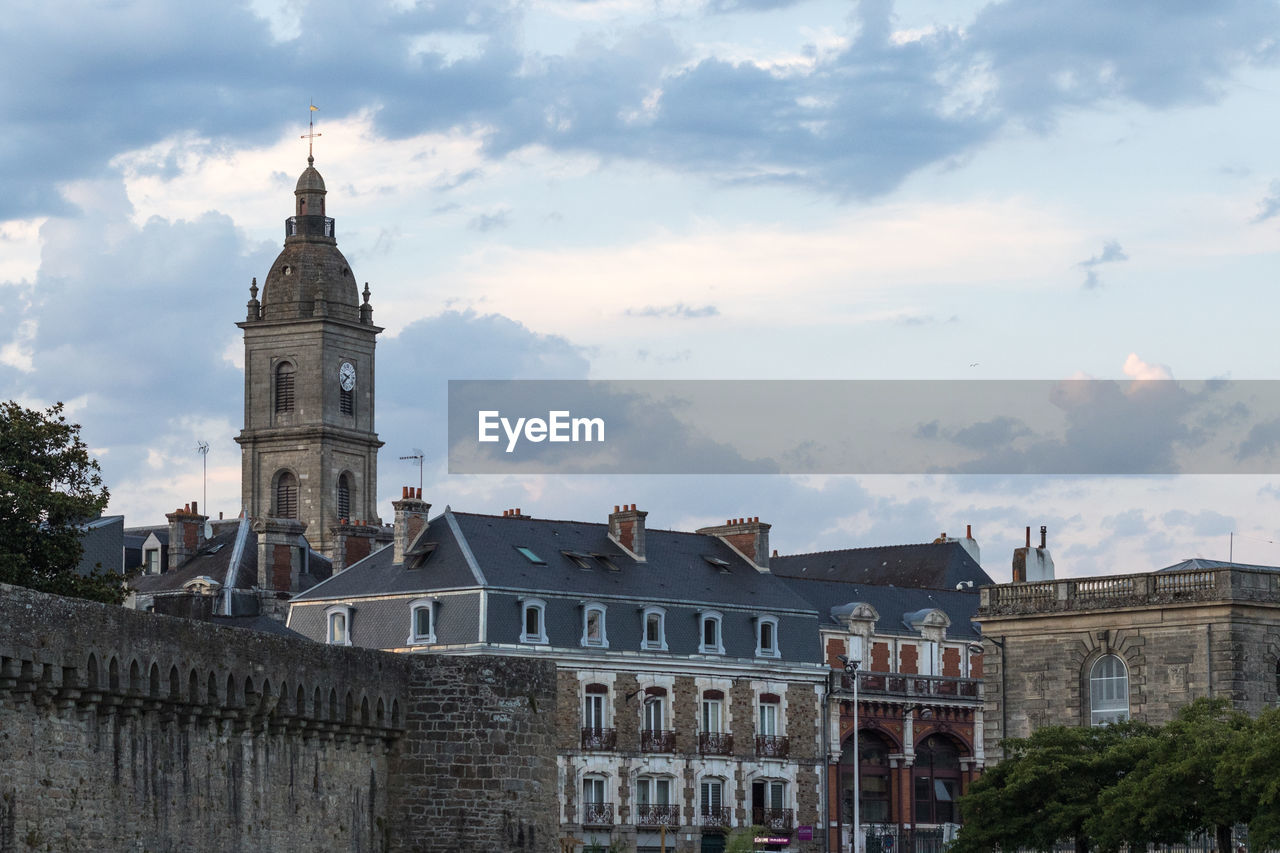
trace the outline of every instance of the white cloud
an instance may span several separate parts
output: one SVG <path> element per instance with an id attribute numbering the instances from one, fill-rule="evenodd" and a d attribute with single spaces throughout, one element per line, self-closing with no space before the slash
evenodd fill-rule
<path id="1" fill-rule="evenodd" d="M 1139 381 L 1160 380 L 1168 380 L 1173 378 L 1170 368 L 1166 365 L 1146 363 L 1135 353 L 1131 352 L 1126 359 L 1122 369 L 1126 376 Z"/>

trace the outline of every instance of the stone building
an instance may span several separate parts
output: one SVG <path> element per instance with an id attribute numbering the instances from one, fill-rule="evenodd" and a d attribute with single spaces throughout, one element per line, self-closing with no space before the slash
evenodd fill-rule
<path id="1" fill-rule="evenodd" d="M 1159 724 L 1168 721 L 1180 707 L 1199 697 L 1224 697 L 1251 714 L 1280 702 L 1280 568 L 1195 559 L 1152 573 L 1003 584 L 982 588 L 979 615 L 985 642 L 985 733 L 987 754 L 998 756 L 1000 739 L 1024 736 L 1045 725 L 1094 725 L 1131 718 Z"/>
<path id="2" fill-rule="evenodd" d="M 375 432 L 375 341 L 381 329 L 373 324 L 369 286 L 365 284 L 362 303 L 356 279 L 336 242 L 335 220 L 326 215 L 326 186 L 311 156 L 295 187 L 295 214 L 285 219 L 285 245 L 264 280 L 260 301 L 256 278 L 251 286 L 245 321 L 237 324 L 244 332 L 245 426 L 235 440 L 242 446 L 242 504 L 249 517 L 291 520 L 300 523 L 312 548 L 341 564 L 348 562 L 337 546 L 343 534 L 333 528 L 381 524 L 377 514 L 377 451 L 382 445 Z M 368 537 L 355 536 L 347 545 L 371 546 Z M 368 554 L 369 547 L 360 547 L 354 558 Z M 278 533 L 284 537 L 294 532 L 284 526 Z"/>
<path id="3" fill-rule="evenodd" d="M 484 652 L 555 660 L 558 673 L 557 723 L 560 833 L 598 850 L 620 840 L 633 851 L 718 851 L 730 830 L 763 825 L 771 842 L 756 849 L 807 851 L 821 850 L 820 818 L 826 782 L 822 752 L 823 700 L 828 678 L 818 642 L 818 615 L 813 606 L 770 572 L 769 524 L 740 518 L 693 533 L 646 529 L 646 512 L 617 506 L 605 523 L 536 519 L 515 510 L 496 516 L 445 511 L 433 517 L 415 490 L 406 489 L 395 507 L 394 544 L 293 598 L 288 625 L 321 643 L 465 656 Z"/>
<path id="4" fill-rule="evenodd" d="M 925 849 L 949 839 L 960 819 L 954 803 L 984 766 L 981 646 L 976 646 L 977 587 L 992 583 L 979 564 L 980 551 L 969 533 L 961 540 L 941 536 L 933 543 L 849 549 L 774 558 L 771 571 L 820 611 L 819 648 L 834 674 L 824 706 L 824 744 L 829 766 L 826 806 L 829 850 L 849 851 L 854 831 L 854 773 L 859 773 L 859 821 L 868 851 L 886 849 L 889 837 L 902 849 Z M 854 677 L 858 680 L 856 724 L 852 689 Z M 857 661 L 857 673 L 847 672 L 845 661 Z"/>

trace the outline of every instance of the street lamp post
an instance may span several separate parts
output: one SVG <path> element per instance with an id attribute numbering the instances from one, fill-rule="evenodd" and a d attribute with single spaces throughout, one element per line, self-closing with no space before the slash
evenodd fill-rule
<path id="1" fill-rule="evenodd" d="M 853 688 L 853 745 L 854 759 L 853 824 L 853 853 L 862 853 L 863 849 L 860 830 L 860 758 L 859 741 L 858 670 L 861 662 L 841 655 L 840 659 L 845 664 L 845 672 L 851 677 Z"/>

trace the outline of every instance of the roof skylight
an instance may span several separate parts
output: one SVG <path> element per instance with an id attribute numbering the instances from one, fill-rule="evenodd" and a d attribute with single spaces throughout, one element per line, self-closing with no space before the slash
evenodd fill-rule
<path id="1" fill-rule="evenodd" d="M 539 557 L 536 553 L 526 546 L 517 546 L 514 548 L 531 563 L 539 565 L 546 565 L 545 561 Z"/>

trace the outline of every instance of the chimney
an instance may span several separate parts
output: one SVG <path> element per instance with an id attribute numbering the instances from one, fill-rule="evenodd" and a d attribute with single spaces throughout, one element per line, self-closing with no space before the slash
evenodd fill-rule
<path id="1" fill-rule="evenodd" d="M 382 530 L 381 526 L 368 524 L 362 520 L 353 522 L 343 519 L 330 527 L 333 544 L 332 571 L 337 574 L 377 550 L 377 541 Z"/>
<path id="2" fill-rule="evenodd" d="M 648 511 L 638 511 L 635 504 L 625 505 L 615 505 L 608 518 L 609 532 L 610 538 L 633 554 L 638 561 L 645 561 L 645 519 Z"/>
<path id="3" fill-rule="evenodd" d="M 187 560 L 196 555 L 206 540 L 204 534 L 204 524 L 208 519 L 198 513 L 198 503 L 193 502 L 165 516 L 168 521 L 169 531 L 168 560 L 168 570 L 172 571 L 184 564 Z"/>
<path id="4" fill-rule="evenodd" d="M 1047 547 L 1047 527 L 1042 525 L 1040 529 L 1040 546 L 1036 549 L 1031 547 L 1031 526 L 1025 528 L 1025 546 L 1014 550 L 1012 565 L 1012 577 L 1014 583 L 1051 581 L 1055 579 L 1054 563 Z"/>
<path id="5" fill-rule="evenodd" d="M 723 539 L 763 571 L 768 571 L 770 558 L 769 540 L 768 536 L 771 525 L 760 522 L 759 517 L 727 519 L 723 526 L 700 528 L 696 532 L 700 534 L 717 536 Z"/>
<path id="6" fill-rule="evenodd" d="M 405 552 L 420 532 L 427 524 L 430 505 L 421 499 L 421 488 L 406 486 L 402 488 L 402 498 L 392 504 L 394 510 L 393 535 L 393 564 L 403 565 Z"/>
<path id="7" fill-rule="evenodd" d="M 937 539 L 933 540 L 933 544 L 937 544 L 955 542 L 961 545 L 972 560 L 980 566 L 981 565 L 980 550 L 978 544 L 972 535 L 972 525 L 967 523 L 965 537 L 959 539 L 948 536 L 944 531 Z"/>
<path id="8" fill-rule="evenodd" d="M 262 591 L 285 597 L 290 593 L 301 591 L 301 575 L 309 574 L 308 548 L 304 535 L 308 523 L 292 519 L 266 517 L 256 520 L 251 527 L 257 535 L 258 559 L 258 571 L 257 586 Z"/>

